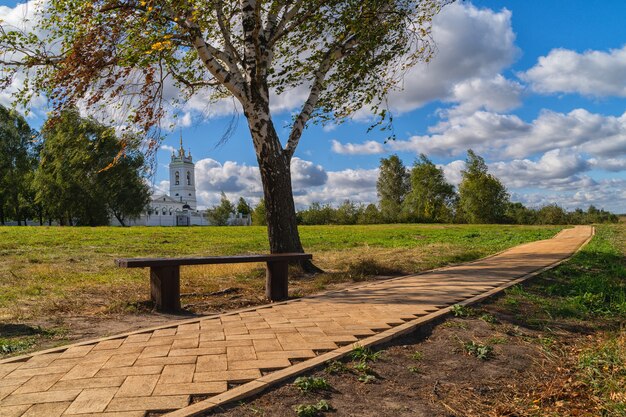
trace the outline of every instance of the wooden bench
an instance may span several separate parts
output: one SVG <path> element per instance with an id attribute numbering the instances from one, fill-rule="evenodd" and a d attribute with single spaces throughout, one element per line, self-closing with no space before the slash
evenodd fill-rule
<path id="1" fill-rule="evenodd" d="M 266 281 L 266 295 L 269 300 L 274 301 L 285 300 L 288 296 L 288 264 L 292 262 L 312 259 L 312 254 L 296 253 L 282 253 L 277 254 L 230 256 L 201 257 L 187 258 L 133 258 L 117 259 L 115 262 L 117 266 L 125 268 L 150 268 L 151 298 L 155 302 L 157 310 L 167 312 L 174 312 L 180 310 L 180 265 L 197 265 L 264 262 L 267 264 Z"/>

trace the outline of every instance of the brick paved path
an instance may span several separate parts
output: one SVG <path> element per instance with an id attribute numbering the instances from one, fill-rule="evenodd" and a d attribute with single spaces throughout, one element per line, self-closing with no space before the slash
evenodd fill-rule
<path id="1" fill-rule="evenodd" d="M 239 384 L 255 380 L 270 372 L 281 369 L 394 327 L 460 301 L 485 292 L 570 256 L 592 233 L 591 227 L 578 227 L 562 231 L 553 239 L 529 243 L 476 262 L 406 277 L 364 285 L 360 287 L 222 315 L 195 319 L 92 342 L 88 342 L 22 358 L 18 361 L 0 362 L 0 417 L 47 417 L 70 416 L 144 417 L 148 411 L 169 411 L 184 408 L 195 400 L 208 398 L 226 391 Z"/>

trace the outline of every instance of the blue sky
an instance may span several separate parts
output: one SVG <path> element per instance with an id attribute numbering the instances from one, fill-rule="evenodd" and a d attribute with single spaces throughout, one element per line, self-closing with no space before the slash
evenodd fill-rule
<path id="1" fill-rule="evenodd" d="M 297 205 L 302 206 L 318 201 L 336 204 L 346 199 L 367 202 L 376 201 L 375 184 L 379 159 L 396 152 L 409 166 L 421 151 L 444 168 L 447 178 L 454 183 L 458 182 L 466 150 L 471 147 L 486 158 L 492 172 L 499 176 L 508 187 L 513 199 L 532 206 L 554 203 L 570 208 L 592 204 L 618 212 L 626 212 L 626 24 L 626 1 L 498 1 L 474 0 L 449 6 L 436 18 L 433 35 L 439 50 L 431 64 L 417 66 L 405 77 L 405 91 L 393 93 L 389 101 L 395 116 L 394 129 L 397 140 L 384 145 L 386 133 L 366 131 L 369 125 L 363 116 L 339 126 L 310 126 L 304 133 L 294 161 L 293 173 Z M 220 103 L 209 107 L 209 113 L 223 116 L 207 116 L 206 104 L 199 100 L 186 108 L 182 131 L 186 148 L 190 148 L 196 162 L 197 189 L 201 205 L 214 205 L 223 189 L 232 199 L 243 196 L 255 202 L 261 195 L 254 153 L 244 117 L 239 115 L 234 135 L 224 145 L 218 143 L 232 119 L 231 106 Z M 167 189 L 167 166 L 171 147 L 177 147 L 179 133 L 178 129 L 167 136 L 157 156 L 158 167 L 154 181 L 156 186 Z M 297 91 L 286 97 L 276 97 L 274 119 L 277 126 L 286 126 L 301 101 Z M 18 2 L 0 0 L 0 18 L 6 20 L 19 14 Z M 0 103 L 10 103 L 10 95 L 0 93 Z M 45 112 L 45 103 L 39 103 L 39 114 Z M 35 116 L 31 122 L 36 126 L 42 122 Z M 278 130 L 285 138 L 287 128 Z"/>

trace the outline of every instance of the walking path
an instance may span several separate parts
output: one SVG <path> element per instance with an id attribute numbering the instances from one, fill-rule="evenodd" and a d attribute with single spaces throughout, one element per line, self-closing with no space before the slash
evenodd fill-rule
<path id="1" fill-rule="evenodd" d="M 359 287 L 230 313 L 178 322 L 159 327 L 77 344 L 0 362 L 0 417 L 17 417 L 143 417 L 149 412 L 169 412 L 169 416 L 192 416 L 223 403 L 254 394 L 277 382 L 349 352 L 355 342 L 368 345 L 388 340 L 448 311 L 451 304 L 477 301 L 571 256 L 594 233 L 591 227 L 582 226 L 562 231 L 552 239 L 525 244 L 479 261 L 420 274 L 367 284 Z"/>

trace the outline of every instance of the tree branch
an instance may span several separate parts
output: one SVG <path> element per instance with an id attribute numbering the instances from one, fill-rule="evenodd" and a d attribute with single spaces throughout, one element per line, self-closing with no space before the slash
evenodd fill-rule
<path id="1" fill-rule="evenodd" d="M 294 154 L 302 134 L 303 130 L 315 109 L 324 86 L 325 77 L 332 67 L 334 63 L 346 56 L 358 43 L 356 37 L 352 36 L 336 48 L 329 50 L 324 57 L 315 73 L 312 86 L 309 95 L 300 112 L 294 121 L 285 150 L 286 157 L 291 158 Z"/>

